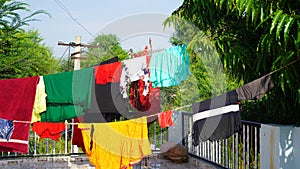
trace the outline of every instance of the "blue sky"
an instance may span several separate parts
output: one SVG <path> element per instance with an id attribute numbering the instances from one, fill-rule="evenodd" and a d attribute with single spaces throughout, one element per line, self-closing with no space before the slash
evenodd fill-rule
<path id="1" fill-rule="evenodd" d="M 172 32 L 172 29 L 163 30 L 162 21 L 181 5 L 184 0 L 154 0 L 150 1 L 142 0 L 129 0 L 125 1 L 119 0 L 111 0 L 107 1 L 95 0 L 90 1 L 58 0 L 48 0 L 44 1 L 32 0 L 24 0 L 23 2 L 27 3 L 31 6 L 28 7 L 31 11 L 44 10 L 48 12 L 51 16 L 41 15 L 35 18 L 42 20 L 37 22 L 33 22 L 25 29 L 37 29 L 43 38 L 46 45 L 53 49 L 55 56 L 60 57 L 66 49 L 66 47 L 56 45 L 59 40 L 67 43 L 75 40 L 76 35 L 80 35 L 82 43 L 88 43 L 92 41 L 94 36 L 103 33 L 112 33 L 117 35 L 120 39 L 122 47 L 126 50 L 132 48 L 136 51 L 143 49 L 145 45 L 148 45 L 148 40 L 151 36 L 153 43 L 153 49 L 160 49 L 169 47 L 168 39 Z M 78 24 L 68 15 L 70 14 L 79 24 Z M 79 25 L 80 23 L 84 28 Z"/>

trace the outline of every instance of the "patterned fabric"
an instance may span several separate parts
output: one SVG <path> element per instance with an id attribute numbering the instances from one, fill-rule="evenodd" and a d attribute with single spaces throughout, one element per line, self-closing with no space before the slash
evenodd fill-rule
<path id="1" fill-rule="evenodd" d="M 0 138 L 5 139 L 6 139 L 8 142 L 13 132 L 14 128 L 14 124 L 12 120 L 8 120 L 2 119 L 0 117 Z"/>

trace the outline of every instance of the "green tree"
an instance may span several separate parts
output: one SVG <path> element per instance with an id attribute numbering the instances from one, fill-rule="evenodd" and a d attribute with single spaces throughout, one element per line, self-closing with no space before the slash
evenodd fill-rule
<path id="1" fill-rule="evenodd" d="M 218 54 L 213 44 L 207 36 L 192 23 L 180 18 L 176 16 L 171 16 L 164 21 L 164 27 L 173 26 L 175 31 L 170 39 L 170 43 L 174 45 L 188 44 L 187 49 L 189 54 L 190 60 L 190 64 L 191 76 L 186 80 L 179 86 L 174 87 L 162 88 L 163 93 L 165 93 L 162 98 L 163 105 L 167 105 L 165 108 L 166 110 L 178 107 L 183 107 L 197 101 L 202 101 L 227 91 L 235 89 L 238 85 L 238 81 L 233 78 L 224 70 Z M 190 107 L 186 107 L 184 110 L 190 111 Z"/>
<path id="2" fill-rule="evenodd" d="M 41 43 L 43 39 L 40 36 L 37 31 L 26 31 L 21 28 L 27 25 L 32 21 L 36 21 L 35 16 L 42 13 L 46 14 L 47 13 L 41 10 L 32 13 L 25 17 L 21 17 L 20 12 L 30 12 L 27 8 L 28 4 L 22 2 L 7 0 L 1 0 L 0 5 L 0 79 L 15 78 L 40 75 L 54 72 L 54 67 L 56 64 L 56 60 L 52 57 L 52 53 L 50 49 Z"/>
<path id="3" fill-rule="evenodd" d="M 84 55 L 87 59 L 82 61 L 82 67 L 88 67 L 94 65 L 111 58 L 118 56 L 119 60 L 123 60 L 127 58 L 128 58 L 128 53 L 124 50 L 121 48 L 119 40 L 117 36 L 112 34 L 102 34 L 95 37 L 95 38 L 91 43 L 91 45 L 96 46 L 98 46 L 98 48 L 89 48 L 87 53 Z"/>
<path id="4" fill-rule="evenodd" d="M 0 79 L 15 78 L 26 77 L 31 76 L 42 75 L 55 72 L 57 64 L 56 60 L 52 56 L 51 50 L 47 47 L 41 44 L 42 39 L 39 35 L 37 31 L 33 31 L 25 32 L 24 30 L 16 31 L 13 35 L 9 36 L 0 30 L 0 42 L 6 42 L 5 44 L 1 44 L 0 53 Z"/>
<path id="5" fill-rule="evenodd" d="M 282 67 L 300 58 L 299 54 L 300 36 L 300 1 L 296 0 L 261 1 L 259 0 L 243 0 L 245 1 L 231 0 L 227 1 L 221 0 L 185 0 L 183 3 L 172 15 L 177 16 L 190 22 L 203 31 L 215 46 L 226 71 L 231 74 L 242 82 L 249 82 L 266 74 Z M 299 75 L 300 69 L 299 62 L 296 62 L 273 74 L 272 77 L 276 87 L 270 91 L 267 96 L 260 100 L 245 103 L 245 110 L 243 114 L 249 119 L 264 122 L 280 123 L 285 124 L 300 124 L 300 109 L 299 92 L 300 86 Z"/>

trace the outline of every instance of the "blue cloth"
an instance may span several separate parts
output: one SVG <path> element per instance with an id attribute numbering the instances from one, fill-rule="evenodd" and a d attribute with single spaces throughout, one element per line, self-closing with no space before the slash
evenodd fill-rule
<path id="1" fill-rule="evenodd" d="M 154 88 L 157 87 L 162 87 L 177 86 L 191 74 L 190 69 L 190 65 L 188 53 L 186 49 L 187 45 L 184 45 L 180 46 L 175 46 L 157 53 L 152 54 L 149 67 L 150 71 L 150 81 L 151 81 Z"/>
<path id="2" fill-rule="evenodd" d="M 14 126 L 14 124 L 12 120 L 8 120 L 2 119 L 0 117 L 0 138 L 5 139 L 6 139 L 8 142 L 13 132 Z"/>

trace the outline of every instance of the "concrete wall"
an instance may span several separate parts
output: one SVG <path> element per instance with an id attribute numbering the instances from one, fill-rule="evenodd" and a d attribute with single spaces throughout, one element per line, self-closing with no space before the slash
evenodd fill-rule
<path id="1" fill-rule="evenodd" d="M 270 125 L 262 124 L 261 128 L 260 137 L 261 141 L 260 152 L 260 168 L 263 169 L 299 169 L 300 167 L 300 128 L 298 127 L 279 125 Z"/>
<path id="2" fill-rule="evenodd" d="M 19 158 L 4 160 L 0 160 L 0 168 L 15 169 L 96 169 L 90 163 L 87 157 L 85 156 L 58 156 L 54 157 L 44 157 L 24 158 Z"/>

